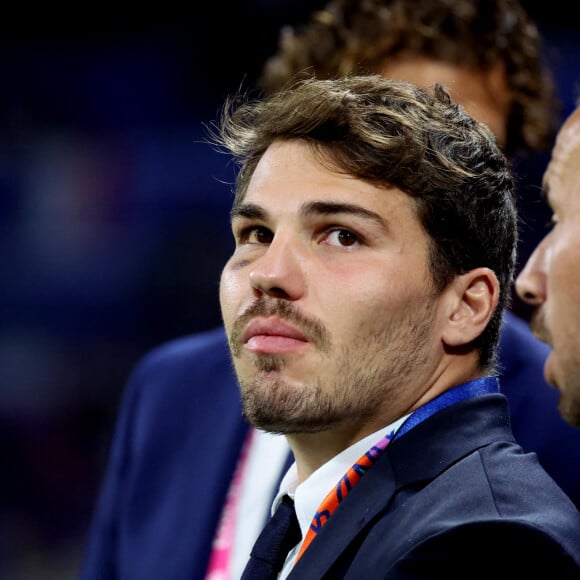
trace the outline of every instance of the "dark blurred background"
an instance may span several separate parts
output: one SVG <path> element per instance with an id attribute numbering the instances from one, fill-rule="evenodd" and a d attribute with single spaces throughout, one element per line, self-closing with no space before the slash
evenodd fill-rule
<path id="1" fill-rule="evenodd" d="M 225 95 L 256 80 L 264 60 L 275 51 L 280 26 L 300 22 L 322 1 L 290 0 L 240 0 L 178 9 L 167 6 L 130 8 L 106 5 L 13 7 L 3 20 L 0 48 L 0 444 L 4 467 L 0 480 L 0 576 L 2 580 L 68 580 L 76 577 L 91 515 L 104 471 L 118 405 L 129 370 L 148 349 L 178 335 L 204 330 L 220 323 L 217 290 L 220 269 L 231 248 L 228 219 L 233 171 L 226 159 L 204 142 L 204 124 L 214 119 Z M 545 4 L 525 3 L 545 34 L 546 58 L 554 68 L 565 115 L 572 109 L 580 79 L 580 30 L 562 0 Z M 524 232 L 522 259 L 542 236 L 546 214 L 538 196 L 521 201 L 529 227 Z M 541 175 L 544 159 L 528 170 Z"/>

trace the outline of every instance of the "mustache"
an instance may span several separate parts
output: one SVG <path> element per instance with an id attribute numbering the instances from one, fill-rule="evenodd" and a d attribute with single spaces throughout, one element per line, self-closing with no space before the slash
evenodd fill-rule
<path id="1" fill-rule="evenodd" d="M 552 344 L 552 337 L 544 322 L 544 318 L 542 313 L 539 309 L 535 309 L 531 315 L 529 324 L 533 334 L 540 340 L 550 345 Z"/>
<path id="2" fill-rule="evenodd" d="M 311 342 L 323 352 L 328 353 L 332 348 L 330 336 L 323 323 L 314 317 L 304 313 L 287 301 L 281 300 L 272 301 L 259 299 L 248 307 L 233 323 L 230 341 L 230 345 L 234 356 L 238 355 L 242 346 L 242 334 L 244 329 L 251 320 L 259 316 L 265 317 L 276 316 L 298 328 L 305 336 Z"/>

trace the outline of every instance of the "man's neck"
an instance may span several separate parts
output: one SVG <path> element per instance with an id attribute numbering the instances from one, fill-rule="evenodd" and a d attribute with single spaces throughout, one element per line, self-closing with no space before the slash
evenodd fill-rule
<path id="1" fill-rule="evenodd" d="M 323 431 L 312 433 L 295 433 L 287 434 L 286 437 L 295 457 L 298 473 L 298 478 L 300 482 L 306 479 L 321 466 L 349 447 L 372 433 L 386 427 L 401 417 L 408 415 L 412 413 L 456 386 L 480 377 L 471 375 L 458 378 L 456 382 L 450 385 L 442 386 L 442 382 L 438 381 L 423 393 L 421 397 L 408 406 L 401 406 L 399 412 L 386 412 L 379 414 L 371 420 L 346 422 Z"/>

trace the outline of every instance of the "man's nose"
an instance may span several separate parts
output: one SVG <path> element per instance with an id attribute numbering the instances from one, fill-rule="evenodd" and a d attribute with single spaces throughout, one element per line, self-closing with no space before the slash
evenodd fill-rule
<path id="1" fill-rule="evenodd" d="M 546 275 L 545 271 L 546 251 L 547 242 L 545 238 L 536 248 L 530 257 L 518 276 L 515 283 L 516 291 L 522 300 L 533 306 L 539 306 L 546 300 Z"/>
<path id="2" fill-rule="evenodd" d="M 284 298 L 288 300 L 297 300 L 303 295 L 306 285 L 304 270 L 305 255 L 300 252 L 299 242 L 288 236 L 275 236 L 265 252 L 253 263 L 249 276 L 251 285 L 255 292 L 278 298 Z"/>

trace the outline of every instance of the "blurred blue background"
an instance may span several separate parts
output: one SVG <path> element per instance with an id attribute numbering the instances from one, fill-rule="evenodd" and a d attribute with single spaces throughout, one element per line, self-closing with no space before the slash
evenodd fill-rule
<path id="1" fill-rule="evenodd" d="M 214 119 L 225 95 L 256 80 L 264 60 L 275 50 L 280 25 L 299 22 L 322 1 L 246 0 L 203 4 L 191 8 L 102 6 L 14 7 L 0 38 L 0 386 L 0 446 L 4 468 L 0 477 L 0 574 L 1 580 L 66 580 L 75 578 L 104 469 L 120 396 L 131 366 L 151 347 L 176 336 L 209 328 L 220 323 L 217 290 L 220 269 L 231 248 L 228 220 L 233 168 L 204 142 L 204 124 Z M 542 7 L 526 2 L 545 35 L 546 55 L 555 72 L 566 115 L 572 109 L 580 76 L 580 24 L 574 27 L 562 1 Z M 530 225 L 522 245 L 523 259 L 543 233 L 544 210 L 537 198 L 523 200 Z M 544 159 L 529 171 L 541 174 Z"/>

